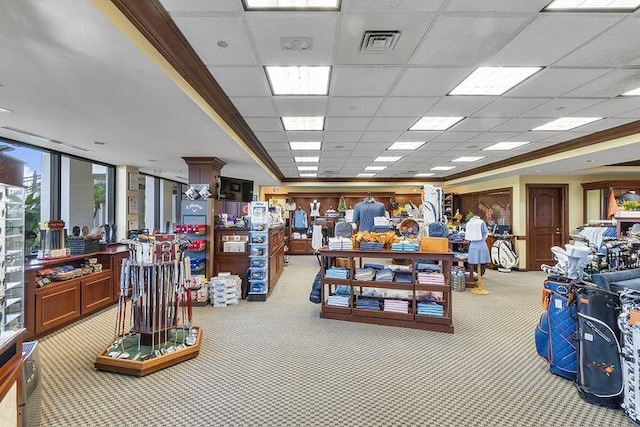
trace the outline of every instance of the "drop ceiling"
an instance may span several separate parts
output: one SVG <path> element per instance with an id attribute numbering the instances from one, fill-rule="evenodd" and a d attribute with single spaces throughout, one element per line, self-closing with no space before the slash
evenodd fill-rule
<path id="1" fill-rule="evenodd" d="M 375 179 L 413 180 L 416 173 L 435 172 L 434 178 L 447 179 L 478 168 L 497 168 L 513 157 L 570 143 L 576 139 L 640 120 L 640 97 L 620 97 L 623 93 L 640 87 L 640 12 L 541 12 L 550 0 L 342 0 L 340 12 L 245 11 L 241 0 L 159 0 L 168 15 L 226 94 L 277 167 L 268 172 L 226 132 L 91 3 L 68 0 L 5 2 L 0 7 L 0 48 L 4 54 L 0 69 L 0 105 L 15 112 L 0 115 L 0 125 L 23 129 L 92 150 L 71 153 L 111 163 L 130 164 L 171 179 L 185 174 L 181 156 L 216 156 L 227 162 L 222 174 L 247 178 L 268 186 L 299 178 L 294 156 L 319 156 L 318 177 L 353 179 L 379 156 L 402 155 L 401 159 L 376 174 Z M 331 65 L 329 96 L 272 96 L 264 66 Z M 446 95 L 479 66 L 537 66 L 543 69 L 500 96 L 454 96 Z M 628 161 L 630 153 L 640 153 L 640 140 L 624 149 L 606 148 L 589 155 L 549 163 L 541 173 L 596 173 L 603 165 Z M 391 53 L 360 53 L 364 32 L 374 30 L 401 32 Z M 281 116 L 326 116 L 324 131 L 284 131 Z M 460 116 L 466 118 L 445 131 L 408 131 L 421 116 Z M 530 130 L 563 116 L 604 118 L 566 132 Z M 322 151 L 290 151 L 289 141 L 322 141 Z M 512 151 L 482 151 L 487 147 L 502 141 L 532 141 Z M 312 39 L 311 49 L 283 49 L 283 37 Z M 416 151 L 386 151 L 395 141 L 427 141 Z M 0 127 L 0 136 L 40 145 L 37 141 Z M 483 160 L 467 163 L 451 163 L 460 156 L 483 156 Z M 435 166 L 457 166 L 450 171 L 429 171 Z M 152 155 L 158 158 L 151 169 L 146 162 Z M 94 146 L 94 140 L 107 141 L 107 146 Z"/>

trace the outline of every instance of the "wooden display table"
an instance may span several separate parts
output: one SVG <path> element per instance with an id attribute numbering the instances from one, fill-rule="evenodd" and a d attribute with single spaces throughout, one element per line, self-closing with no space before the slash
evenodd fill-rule
<path id="1" fill-rule="evenodd" d="M 323 318 L 404 327 L 453 333 L 454 329 L 452 321 L 452 305 L 450 281 L 450 274 L 453 256 L 451 252 L 441 253 L 377 251 L 343 250 L 331 250 L 324 248 L 319 250 L 323 259 L 323 269 L 322 302 L 320 316 Z M 355 274 L 355 259 L 361 258 L 394 259 L 409 260 L 412 266 L 412 283 L 368 281 L 354 280 Z M 374 288 L 409 291 L 409 313 L 402 313 L 387 311 L 364 310 L 356 308 L 355 301 L 357 296 L 353 289 L 357 287 L 362 295 L 362 288 Z M 417 278 L 417 264 L 418 260 L 435 261 L 441 266 L 445 285 L 419 284 Z M 419 315 L 416 309 L 419 295 L 424 292 L 436 292 L 442 295 L 443 316 Z M 333 265 L 336 257 L 349 259 L 349 278 L 344 280 L 326 277 L 326 265 Z M 349 307 L 341 307 L 327 305 L 327 296 L 335 294 L 335 285 L 346 285 L 350 287 Z"/>

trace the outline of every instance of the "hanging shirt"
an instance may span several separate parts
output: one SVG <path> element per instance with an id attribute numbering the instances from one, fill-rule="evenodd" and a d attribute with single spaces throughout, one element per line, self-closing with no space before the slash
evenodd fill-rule
<path id="1" fill-rule="evenodd" d="M 294 211 L 293 220 L 293 228 L 298 229 L 307 228 L 307 216 L 305 211 L 301 209 Z"/>
<path id="2" fill-rule="evenodd" d="M 313 217 L 319 217 L 320 215 L 320 203 L 318 202 L 311 202 L 310 205 L 310 216 Z"/>
<path id="3" fill-rule="evenodd" d="M 347 209 L 345 212 L 345 221 L 349 222 L 353 222 L 354 209 Z"/>
<path id="4" fill-rule="evenodd" d="M 467 223 L 465 227 L 465 239 L 472 242 L 475 241 L 485 241 L 488 233 L 485 222 L 481 218 L 477 217 L 472 217 Z"/>
<path id="5" fill-rule="evenodd" d="M 385 216 L 385 205 L 372 199 L 371 199 L 357 203 L 354 208 L 353 222 L 359 222 L 359 231 L 373 231 L 374 227 L 374 218 L 376 217 Z"/>

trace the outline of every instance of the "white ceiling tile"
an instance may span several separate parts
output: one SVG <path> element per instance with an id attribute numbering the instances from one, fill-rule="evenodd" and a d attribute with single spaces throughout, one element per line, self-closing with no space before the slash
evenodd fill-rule
<path id="1" fill-rule="evenodd" d="M 247 122 L 254 132 L 274 132 L 283 131 L 282 121 L 278 118 L 247 117 L 245 117 L 246 122 Z"/>
<path id="2" fill-rule="evenodd" d="M 322 155 L 324 159 L 331 159 L 335 162 L 341 162 L 343 163 L 347 161 L 347 158 L 355 147 L 355 143 L 353 146 L 348 149 L 338 150 L 331 150 L 325 151 L 324 149 Z"/>
<path id="3" fill-rule="evenodd" d="M 384 98 L 352 97 L 331 97 L 329 100 L 328 116 L 335 117 L 373 116 L 374 115 L 383 99 Z"/>
<path id="4" fill-rule="evenodd" d="M 403 132 L 408 130 L 417 120 L 415 117 L 375 117 L 369 124 L 366 131 L 376 131 L 380 132 L 387 131 L 392 131 Z"/>
<path id="5" fill-rule="evenodd" d="M 207 67 L 215 79 L 223 89 L 228 97 L 244 96 L 267 97 L 271 95 L 265 75 L 262 67 L 245 67 L 232 66 L 228 67 Z"/>
<path id="6" fill-rule="evenodd" d="M 496 100 L 481 110 L 475 113 L 473 117 L 512 117 L 517 116 L 550 100 L 552 98 L 507 98 L 503 97 Z"/>
<path id="7" fill-rule="evenodd" d="M 537 117 L 556 118 L 568 116 L 578 111 L 601 102 L 602 102 L 602 99 L 596 98 L 556 98 L 522 115 L 522 117 Z"/>
<path id="8" fill-rule="evenodd" d="M 271 152 L 275 153 L 271 157 L 279 156 L 277 157 L 283 157 L 291 158 L 291 153 L 288 144 L 280 142 L 276 143 L 269 143 L 265 142 L 261 144 L 271 153 Z M 279 154 L 275 154 L 276 151 Z"/>
<path id="9" fill-rule="evenodd" d="M 348 96 L 381 96 L 386 95 L 402 68 L 398 67 L 348 67 L 338 66 L 333 68 L 331 87 L 331 95 Z"/>
<path id="10" fill-rule="evenodd" d="M 203 62 L 208 65 L 218 66 L 223 65 L 257 65 L 252 46 L 246 32 L 243 20 L 240 16 L 224 16 L 222 17 L 174 17 L 175 22 Z M 222 40 L 228 43 L 228 48 L 218 47 L 217 42 Z"/>
<path id="11" fill-rule="evenodd" d="M 474 0 L 451 0 L 447 7 L 447 11 L 474 12 L 538 12 L 544 8 L 551 0 L 484 0 L 480 1 Z"/>
<path id="12" fill-rule="evenodd" d="M 444 0 L 361 0 L 342 0 L 342 10 L 345 12 L 371 12 L 378 13 L 401 12 L 434 12 L 439 10 Z"/>
<path id="13" fill-rule="evenodd" d="M 402 65 L 406 64 L 434 18 L 436 14 L 413 11 L 406 13 L 399 13 L 398 9 L 392 12 L 382 13 L 343 13 L 336 58 L 336 64 L 373 64 Z M 365 31 L 376 31 L 374 30 L 390 31 L 394 30 L 401 31 L 400 36 L 391 52 L 383 54 L 377 53 L 364 53 L 360 51 Z"/>
<path id="14" fill-rule="evenodd" d="M 614 118 L 606 118 L 598 121 L 587 125 L 576 128 L 577 131 L 581 131 L 586 132 L 593 133 L 623 125 L 632 122 L 636 120 L 629 118 L 624 119 Z"/>
<path id="15" fill-rule="evenodd" d="M 287 141 L 287 134 L 283 131 L 278 132 L 254 132 L 254 133 L 261 143 L 267 142 L 280 142 Z"/>
<path id="16" fill-rule="evenodd" d="M 618 115 L 620 117 L 629 117 L 637 119 L 640 119 L 640 109 L 635 109 L 637 110 L 632 110 L 622 114 Z"/>
<path id="17" fill-rule="evenodd" d="M 325 123 L 325 130 L 329 132 L 342 131 L 364 131 L 370 121 L 370 118 L 341 118 L 327 117 Z"/>
<path id="18" fill-rule="evenodd" d="M 551 143 L 555 144 L 557 143 L 569 141 L 581 137 L 586 136 L 590 134 L 590 132 L 582 131 L 575 131 L 571 132 L 567 132 L 557 133 L 556 134 L 543 139 L 541 141 L 537 141 L 533 144 L 547 143 Z"/>
<path id="19" fill-rule="evenodd" d="M 500 66 L 547 66 L 552 64 L 623 18 L 620 14 L 600 14 L 586 13 L 564 14 L 547 13 L 539 14 L 535 20 L 515 37 L 510 43 L 493 57 L 487 65 Z"/>
<path id="20" fill-rule="evenodd" d="M 454 127 L 456 131 L 465 132 L 484 132 L 489 130 L 509 120 L 509 118 L 491 117 L 468 117 Z"/>
<path id="21" fill-rule="evenodd" d="M 324 96 L 302 96 L 298 97 L 280 96 L 273 97 L 276 106 L 276 110 L 280 116 L 326 116 L 328 97 Z"/>
<path id="22" fill-rule="evenodd" d="M 322 141 L 324 137 L 324 132 L 320 131 L 287 131 L 285 139 L 288 141 L 301 142 L 311 141 L 309 142 L 317 141 Z"/>
<path id="23" fill-rule="evenodd" d="M 638 48 L 638 40 L 640 40 L 640 18 L 629 16 L 621 22 L 617 24 L 583 46 L 558 62 L 557 65 L 566 66 L 592 66 L 613 67 L 626 65 L 640 58 L 640 51 Z"/>
<path id="24" fill-rule="evenodd" d="M 392 92 L 393 96 L 443 96 L 448 93 L 473 71 L 473 68 L 408 68 L 405 72 Z"/>
<path id="25" fill-rule="evenodd" d="M 366 142 L 386 142 L 389 146 L 398 139 L 403 133 L 402 131 L 389 132 L 387 131 L 367 131 L 362 134 L 361 141 Z"/>
<path id="26" fill-rule="evenodd" d="M 602 102 L 579 111 L 579 115 L 582 117 L 611 117 L 618 116 L 622 117 L 639 118 L 632 110 L 640 108 L 640 97 L 633 97 L 629 98 L 619 97 Z"/>
<path id="27" fill-rule="evenodd" d="M 266 65 L 332 65 L 334 37 L 336 30 L 336 24 L 339 12 L 297 12 L 293 13 L 281 12 L 256 12 L 244 14 L 261 64 Z M 311 37 L 313 41 L 312 49 L 306 50 L 284 50 L 281 46 L 281 37 Z"/>
<path id="28" fill-rule="evenodd" d="M 271 97 L 235 97 L 230 99 L 243 117 L 273 117 L 278 115 L 274 107 Z"/>
<path id="29" fill-rule="evenodd" d="M 359 142 L 355 149 L 359 155 L 364 154 L 369 156 L 374 157 L 378 155 L 378 153 L 384 152 L 391 143 L 367 142 Z M 403 155 L 394 153 L 387 155 L 399 156 Z M 380 165 L 385 165 L 388 163 L 380 163 Z"/>
<path id="30" fill-rule="evenodd" d="M 472 115 L 497 99 L 497 97 L 491 96 L 445 96 L 424 114 L 427 116 L 445 116 L 466 117 Z"/>
<path id="31" fill-rule="evenodd" d="M 542 125 L 550 121 L 548 118 L 514 118 L 501 125 L 498 126 L 492 129 L 492 131 L 501 132 L 526 132 L 534 128 Z"/>
<path id="32" fill-rule="evenodd" d="M 324 152 L 325 150 L 334 152 L 343 151 L 341 152 L 352 150 L 357 145 L 358 141 L 349 141 L 347 142 L 343 141 L 338 142 L 323 142 L 323 147 L 322 151 Z"/>
<path id="33" fill-rule="evenodd" d="M 189 13 L 216 12 L 243 12 L 242 2 L 235 0 L 160 0 L 163 7 L 171 14 L 189 12 Z"/>
<path id="34" fill-rule="evenodd" d="M 637 88 L 640 81 L 640 70 L 636 69 L 619 69 L 594 80 L 566 94 L 567 97 L 614 97 L 633 89 Z"/>
<path id="35" fill-rule="evenodd" d="M 508 96 L 519 97 L 548 97 L 559 96 L 574 89 L 611 71 L 611 69 L 571 69 L 549 68 L 540 71 L 508 92 Z"/>
<path id="36" fill-rule="evenodd" d="M 516 132 L 484 132 L 472 138 L 468 143 L 478 143 L 482 144 L 486 143 L 487 146 L 491 144 L 496 142 L 511 141 L 516 141 L 514 137 L 519 134 Z"/>
<path id="37" fill-rule="evenodd" d="M 323 141 L 330 142 L 336 142 L 351 141 L 355 142 L 359 141 L 362 135 L 362 131 L 326 131 L 324 135 Z"/>
<path id="38" fill-rule="evenodd" d="M 492 56 L 506 45 L 516 31 L 529 19 L 528 15 L 515 16 L 509 15 L 479 16 L 475 15 L 463 16 L 452 16 L 440 15 L 411 58 L 410 64 L 437 66 L 471 66 L 487 62 Z"/>
<path id="39" fill-rule="evenodd" d="M 434 139 L 434 141 L 439 142 L 460 142 L 467 141 L 476 136 L 479 135 L 479 132 L 464 132 L 450 131 L 446 131 L 439 136 Z"/>
<path id="40" fill-rule="evenodd" d="M 434 139 L 438 136 L 444 132 L 442 131 L 408 131 L 403 133 L 401 137 L 398 138 L 399 141 L 429 141 Z"/>
<path id="41" fill-rule="evenodd" d="M 449 151 L 453 151 L 468 150 L 463 146 L 466 145 L 456 142 L 443 142 L 437 141 L 435 142 L 430 142 L 424 146 L 427 151 L 441 151 L 445 153 Z"/>
<path id="42" fill-rule="evenodd" d="M 566 132 L 548 131 L 527 131 L 518 134 L 512 138 L 508 139 L 511 141 L 527 141 L 536 142 L 565 133 Z"/>
<path id="43" fill-rule="evenodd" d="M 436 103 L 441 97 L 385 97 L 378 111 L 377 115 L 381 117 L 406 117 L 411 116 L 418 117 L 422 116 L 425 111 Z"/>

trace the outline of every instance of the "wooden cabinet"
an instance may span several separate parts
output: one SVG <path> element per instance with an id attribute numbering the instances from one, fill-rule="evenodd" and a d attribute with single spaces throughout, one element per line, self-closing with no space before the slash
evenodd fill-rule
<path id="1" fill-rule="evenodd" d="M 80 281 L 82 301 L 81 310 L 81 314 L 88 314 L 98 310 L 111 304 L 114 299 L 114 294 L 112 285 L 112 279 L 110 270 L 105 272 L 99 273 L 88 276 Z M 116 279 L 113 282 L 118 282 Z"/>
<path id="2" fill-rule="evenodd" d="M 284 269 L 284 227 L 276 227 L 269 230 L 269 292 L 271 292 L 275 287 Z"/>
<path id="3" fill-rule="evenodd" d="M 313 249 L 311 245 L 311 238 L 303 239 L 296 239 L 290 238 L 288 244 L 289 242 L 289 254 L 313 254 Z"/>
<path id="4" fill-rule="evenodd" d="M 73 321 L 81 316 L 80 280 L 73 279 L 65 282 L 55 283 L 37 291 L 35 301 L 35 333 L 39 335 L 45 332 Z"/>
<path id="5" fill-rule="evenodd" d="M 245 283 L 246 276 L 250 263 L 248 252 L 248 247 L 249 231 L 246 229 L 230 229 L 216 228 L 214 232 L 214 246 L 213 269 L 213 276 L 217 275 L 221 272 L 228 272 L 240 276 Z M 244 250 L 240 252 L 225 252 L 225 242 L 244 242 Z"/>

